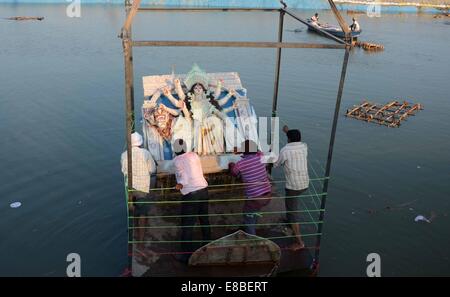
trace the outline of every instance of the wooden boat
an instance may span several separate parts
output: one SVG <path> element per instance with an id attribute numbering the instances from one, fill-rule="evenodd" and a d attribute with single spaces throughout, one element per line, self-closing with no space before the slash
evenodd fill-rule
<path id="1" fill-rule="evenodd" d="M 339 38 L 344 39 L 345 35 L 344 31 L 339 26 L 335 26 L 327 24 L 319 24 L 312 22 L 309 18 L 307 22 L 308 24 L 308 30 L 319 34 L 324 35 L 320 30 L 322 30 Z M 357 31 L 351 31 L 351 35 L 353 39 L 357 37 L 361 34 L 362 30 Z"/>
<path id="2" fill-rule="evenodd" d="M 189 265 L 194 266 L 212 267 L 223 268 L 223 266 L 235 266 L 237 270 L 235 275 L 244 276 L 273 276 L 279 265 L 281 257 L 281 250 L 279 246 L 272 241 L 265 238 L 249 234 L 241 230 L 235 232 L 213 241 L 197 250 L 193 253 L 189 260 Z"/>

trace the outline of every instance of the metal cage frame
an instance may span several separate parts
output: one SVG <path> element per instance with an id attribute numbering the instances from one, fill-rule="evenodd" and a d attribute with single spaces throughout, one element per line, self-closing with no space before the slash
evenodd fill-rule
<path id="1" fill-rule="evenodd" d="M 277 48 L 273 98 L 272 103 L 272 117 L 277 116 L 277 109 L 282 48 L 344 49 L 345 51 L 337 94 L 328 149 L 327 161 L 325 171 L 325 179 L 323 185 L 321 204 L 320 208 L 319 221 L 324 222 L 324 211 L 326 202 L 336 131 L 350 50 L 352 47 L 349 27 L 343 18 L 332 0 L 328 0 L 331 9 L 345 35 L 343 40 L 336 37 L 320 29 L 322 33 L 338 44 L 283 42 L 284 17 L 287 15 L 306 25 L 306 21 L 294 14 L 283 1 L 280 1 L 282 8 L 239 8 L 191 7 L 175 8 L 153 7 L 141 7 L 141 0 L 125 0 L 126 19 L 119 36 L 122 40 L 125 70 L 125 106 L 127 154 L 128 166 L 128 184 L 127 192 L 128 202 L 132 202 L 132 188 L 133 184 L 132 167 L 131 135 L 135 128 L 134 106 L 133 47 L 144 47 L 148 46 L 159 47 L 234 47 L 257 48 Z M 217 41 L 168 41 L 146 40 L 132 40 L 132 24 L 137 12 L 159 12 L 157 11 L 174 12 L 186 11 L 197 12 L 213 11 L 232 12 L 249 12 L 253 11 L 264 12 L 279 12 L 278 33 L 278 38 L 276 42 Z M 316 239 L 314 261 L 317 271 L 318 267 L 321 237 L 323 223 L 319 223 L 318 234 Z M 133 248 L 130 243 L 128 247 L 129 262 L 129 268 L 131 268 Z M 130 236 L 132 232 L 128 231 Z"/>

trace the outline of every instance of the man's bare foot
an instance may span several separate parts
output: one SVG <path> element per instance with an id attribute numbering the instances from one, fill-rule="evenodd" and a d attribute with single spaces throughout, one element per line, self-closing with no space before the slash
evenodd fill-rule
<path id="1" fill-rule="evenodd" d="M 297 242 L 290 245 L 289 248 L 295 251 L 300 250 L 305 248 L 305 243 L 304 245 L 303 241 L 299 242 Z"/>
<path id="2" fill-rule="evenodd" d="M 143 253 L 145 250 L 145 244 L 143 243 L 137 243 L 136 245 L 136 249 L 138 252 L 143 254 Z"/>

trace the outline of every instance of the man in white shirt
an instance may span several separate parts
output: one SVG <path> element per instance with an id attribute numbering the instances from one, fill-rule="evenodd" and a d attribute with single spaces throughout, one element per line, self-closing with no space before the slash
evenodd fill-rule
<path id="1" fill-rule="evenodd" d="M 132 157 L 132 163 L 133 185 L 132 198 L 133 202 L 138 202 L 128 206 L 133 212 L 133 217 L 139 217 L 137 224 L 139 226 L 145 226 L 147 222 L 146 216 L 149 209 L 149 205 L 148 203 L 151 199 L 150 188 L 154 186 L 155 180 L 156 165 L 149 151 L 140 147 L 143 143 L 143 137 L 138 133 L 136 132 L 131 135 Z M 127 150 L 121 154 L 121 170 L 128 182 L 128 165 Z M 145 229 L 143 228 L 138 228 L 136 232 L 138 241 L 143 241 Z"/>
<path id="2" fill-rule="evenodd" d="M 318 13 L 314 13 L 316 14 L 311 17 L 311 22 L 316 25 L 319 25 L 319 17 Z"/>
<path id="3" fill-rule="evenodd" d="M 360 31 L 360 26 L 358 22 L 357 22 L 355 18 L 352 19 L 353 21 L 352 25 L 350 25 L 350 30 L 353 31 Z"/>
<path id="4" fill-rule="evenodd" d="M 182 230 L 181 231 L 182 250 L 184 253 L 180 256 L 176 258 L 183 262 L 187 263 L 191 254 L 195 251 L 195 246 L 191 243 L 193 236 L 193 227 L 198 219 L 203 227 L 201 228 L 203 240 L 208 242 L 211 238 L 210 226 L 208 214 L 208 183 L 204 177 L 201 162 L 199 156 L 194 152 L 187 152 L 186 143 L 181 139 L 177 139 L 174 144 L 174 150 L 176 155 L 174 162 L 177 182 L 176 189 L 180 191 L 182 195 L 181 212 L 182 216 L 181 221 Z M 198 202 L 190 202 L 192 201 L 200 201 Z"/>
<path id="5" fill-rule="evenodd" d="M 275 162 L 274 167 L 283 166 L 286 180 L 285 189 L 286 196 L 285 200 L 286 212 L 288 221 L 291 225 L 293 231 L 296 237 L 296 242 L 291 246 L 294 251 L 305 247 L 304 243 L 301 237 L 300 226 L 300 205 L 302 197 L 298 197 L 307 190 L 309 185 L 309 177 L 307 163 L 307 145 L 301 141 L 301 134 L 299 130 L 289 130 L 287 126 L 282 128 L 286 134 L 289 142 L 280 151 L 279 159 Z"/>

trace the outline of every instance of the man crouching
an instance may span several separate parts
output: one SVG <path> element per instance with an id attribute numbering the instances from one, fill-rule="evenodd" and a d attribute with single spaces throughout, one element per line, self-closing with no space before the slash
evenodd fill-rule
<path id="1" fill-rule="evenodd" d="M 174 144 L 175 155 L 174 162 L 177 182 L 176 189 L 180 191 L 182 195 L 181 212 L 181 236 L 182 254 L 176 258 L 185 263 L 187 263 L 191 254 L 194 252 L 194 245 L 192 244 L 193 234 L 193 229 L 197 219 L 200 221 L 203 240 L 208 242 L 211 237 L 210 226 L 208 215 L 208 184 L 204 176 L 200 158 L 195 152 L 187 152 L 186 143 L 181 139 L 177 139 Z"/>

